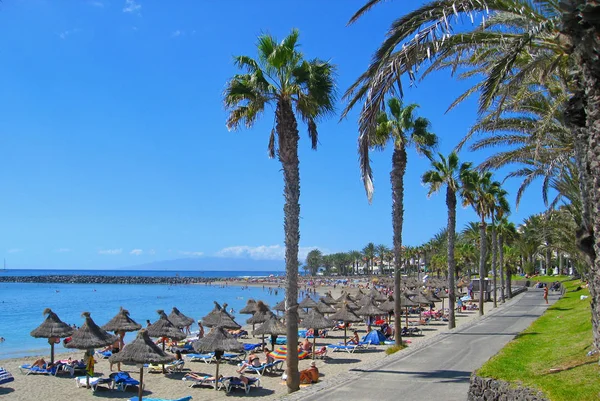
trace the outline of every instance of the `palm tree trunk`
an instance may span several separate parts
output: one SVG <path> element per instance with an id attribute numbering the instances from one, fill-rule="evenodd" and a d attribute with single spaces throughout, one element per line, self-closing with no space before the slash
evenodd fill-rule
<path id="1" fill-rule="evenodd" d="M 283 167 L 285 204 L 284 209 L 284 217 L 286 277 L 286 325 L 287 347 L 289 351 L 286 355 L 288 393 L 297 391 L 299 387 L 298 355 L 296 351 L 298 347 L 298 253 L 300 232 L 299 227 L 300 203 L 299 205 L 300 187 L 298 144 L 299 137 L 296 122 L 291 103 L 286 100 L 279 100 L 276 111 L 276 126 L 279 142 L 279 158 Z"/>
<path id="2" fill-rule="evenodd" d="M 506 294 L 509 299 L 513 298 L 512 297 L 512 290 L 511 281 L 512 269 L 509 264 L 506 267 Z"/>
<path id="3" fill-rule="evenodd" d="M 393 240 L 394 254 L 397 261 L 401 260 L 402 256 L 402 240 L 403 218 L 403 197 L 404 193 L 403 182 L 407 161 L 407 155 L 404 146 L 394 148 L 392 159 L 392 170 L 390 176 L 392 191 Z M 397 346 L 402 346 L 401 327 L 401 274 L 399 264 L 395 267 L 394 282 L 394 322 L 395 342 Z"/>
<path id="4" fill-rule="evenodd" d="M 480 225 L 480 248 L 479 271 L 479 315 L 484 315 L 484 296 L 485 274 L 486 245 L 486 224 L 483 216 Z"/>
<path id="5" fill-rule="evenodd" d="M 500 295 L 502 304 L 505 302 L 505 291 L 504 268 L 504 248 L 503 250 L 504 243 L 504 239 L 501 231 L 498 235 L 498 241 L 499 261 L 500 277 L 501 285 L 500 283 L 501 290 Z"/>
<path id="6" fill-rule="evenodd" d="M 448 209 L 448 226 L 447 230 L 448 234 L 448 285 L 449 291 L 448 295 L 449 301 L 449 316 L 448 325 L 449 329 L 455 328 L 455 287 L 456 287 L 454 279 L 456 269 L 455 252 L 456 219 L 456 195 L 454 190 L 449 186 L 447 186 L 446 197 L 446 202 Z"/>
<path id="7" fill-rule="evenodd" d="M 497 265 L 497 236 L 496 229 L 493 216 L 492 219 L 492 238 L 491 242 L 492 250 L 492 262 L 493 284 L 494 291 L 493 296 L 493 305 L 495 309 L 497 306 L 497 271 L 496 273 Z"/>

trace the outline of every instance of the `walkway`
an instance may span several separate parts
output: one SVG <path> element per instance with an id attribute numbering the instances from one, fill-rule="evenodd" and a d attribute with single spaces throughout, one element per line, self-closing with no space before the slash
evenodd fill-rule
<path id="1" fill-rule="evenodd" d="M 352 370 L 344 380 L 326 387 L 319 385 L 295 394 L 289 398 L 329 401 L 365 400 L 440 401 L 466 401 L 471 373 L 482 365 L 500 350 L 519 333 L 525 329 L 547 309 L 542 297 L 542 290 L 530 289 L 509 302 L 489 311 L 487 315 L 466 327 L 460 327 L 454 331 L 440 334 L 422 347 L 387 358 L 376 366 Z M 559 294 L 550 292 L 549 300 L 551 304 L 558 299 Z"/>

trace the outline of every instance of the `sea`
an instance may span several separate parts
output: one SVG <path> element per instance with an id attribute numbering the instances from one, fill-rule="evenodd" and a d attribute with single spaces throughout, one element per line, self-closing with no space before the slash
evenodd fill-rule
<path id="1" fill-rule="evenodd" d="M 5 338 L 0 344 L 0 359 L 45 355 L 49 355 L 50 347 L 46 339 L 37 339 L 30 336 L 30 332 L 41 324 L 45 318 L 43 314 L 44 308 L 51 308 L 61 320 L 69 324 L 82 325 L 84 320 L 80 315 L 84 312 L 90 312 L 93 320 L 100 326 L 106 323 L 116 315 L 120 307 L 127 309 L 131 317 L 145 328 L 147 320 L 154 321 L 158 318 L 156 311 L 162 308 L 168 315 L 175 306 L 184 314 L 198 320 L 214 309 L 214 301 L 222 304 L 227 303 L 227 311 L 233 308 L 236 321 L 243 326 L 250 316 L 236 313 L 246 305 L 248 299 L 262 300 L 272 307 L 284 298 L 284 289 L 255 286 L 225 285 L 219 281 L 212 285 L 200 284 L 183 285 L 107 284 L 48 284 L 26 283 L 0 283 L 0 337 Z M 280 271 L 151 271 L 129 270 L 11 270 L 0 270 L 0 274 L 13 276 L 36 275 L 68 275 L 144 276 L 153 277 L 162 276 L 221 277 L 236 277 L 243 278 L 276 276 L 284 274 Z M 73 351 L 63 348 L 62 343 L 56 345 L 55 352 Z M 125 338 L 125 342 L 133 340 L 134 333 L 128 333 Z M 199 327 L 194 324 L 192 330 Z"/>

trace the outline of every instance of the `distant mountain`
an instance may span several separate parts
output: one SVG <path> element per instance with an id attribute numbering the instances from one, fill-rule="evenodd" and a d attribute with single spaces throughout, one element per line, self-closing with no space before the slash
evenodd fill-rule
<path id="1" fill-rule="evenodd" d="M 191 271 L 252 271 L 283 271 L 285 268 L 285 262 L 281 260 L 258 260 L 242 258 L 206 257 L 197 257 L 195 258 L 185 258 L 152 262 L 136 265 L 124 267 L 122 269 L 133 270 L 178 270 L 182 271 L 186 270 Z"/>

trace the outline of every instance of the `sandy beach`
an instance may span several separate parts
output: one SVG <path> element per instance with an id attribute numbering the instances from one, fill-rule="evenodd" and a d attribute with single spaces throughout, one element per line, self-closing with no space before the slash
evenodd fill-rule
<path id="1" fill-rule="evenodd" d="M 43 398 L 64 400 L 96 400 L 100 398 L 119 399 L 129 399 L 137 394 L 137 387 L 131 388 L 124 392 L 104 388 L 94 392 L 89 389 L 77 387 L 75 379 L 68 374 L 53 376 L 20 374 L 19 365 L 33 362 L 36 358 L 0 360 L 0 365 L 13 374 L 16 380 L 0 387 L 0 399 L 20 401 L 33 401 Z M 188 382 L 181 380 L 186 373 L 193 372 L 203 375 L 215 375 L 215 363 L 207 364 L 203 362 L 186 362 L 183 372 L 177 372 L 165 375 L 158 373 L 144 373 L 145 390 L 143 396 L 171 399 L 192 395 L 194 400 L 213 400 L 224 399 L 229 396 L 223 391 L 217 391 L 207 388 L 188 388 Z M 385 350 L 388 345 L 379 345 L 353 353 L 328 351 L 328 358 L 316 362 L 323 382 L 339 376 L 352 369 L 386 357 Z M 280 375 L 262 375 L 260 388 L 252 388 L 250 396 L 268 400 L 277 399 L 287 394 L 287 389 Z M 416 346 L 423 341 L 447 330 L 447 323 L 442 321 L 434 321 L 419 327 L 422 331 L 422 335 L 403 338 L 410 341 L 409 347 Z M 317 338 L 316 343 L 317 347 L 343 341 L 344 330 L 330 331 L 327 338 Z M 474 310 L 457 313 L 457 325 L 462 325 L 478 317 L 478 311 Z M 106 377 L 111 373 L 108 360 L 97 359 L 96 375 Z M 237 376 L 235 370 L 239 368 L 233 364 L 221 363 L 220 374 L 227 376 Z M 70 357 L 79 359 L 83 357 L 83 350 L 71 353 L 58 355 L 56 359 L 62 359 Z M 341 294 L 342 288 L 319 287 L 320 293 L 330 290 L 335 298 Z M 139 368 L 124 365 L 123 369 L 131 374 L 134 378 L 139 379 Z M 366 327 L 363 323 L 352 326 L 358 330 L 361 337 L 366 334 Z M 247 343 L 260 343 L 260 338 L 250 337 L 239 341 Z M 300 360 L 300 370 L 307 368 L 312 360 Z M 126 343 L 134 338 L 134 334 L 128 334 L 125 339 Z M 240 390 L 234 390 L 233 395 L 246 395 Z M 486 310 L 491 310 L 491 303 L 486 303 Z M 247 373 L 248 377 L 257 377 L 257 374 Z M 414 320 L 419 316 L 413 315 L 410 320 Z M 245 327 L 250 333 L 252 327 Z M 48 359 L 48 354 L 40 356 Z M 435 308 L 442 307 L 440 302 Z M 352 294 L 357 289 L 350 289 Z M 259 354 L 262 360 L 264 354 Z"/>

